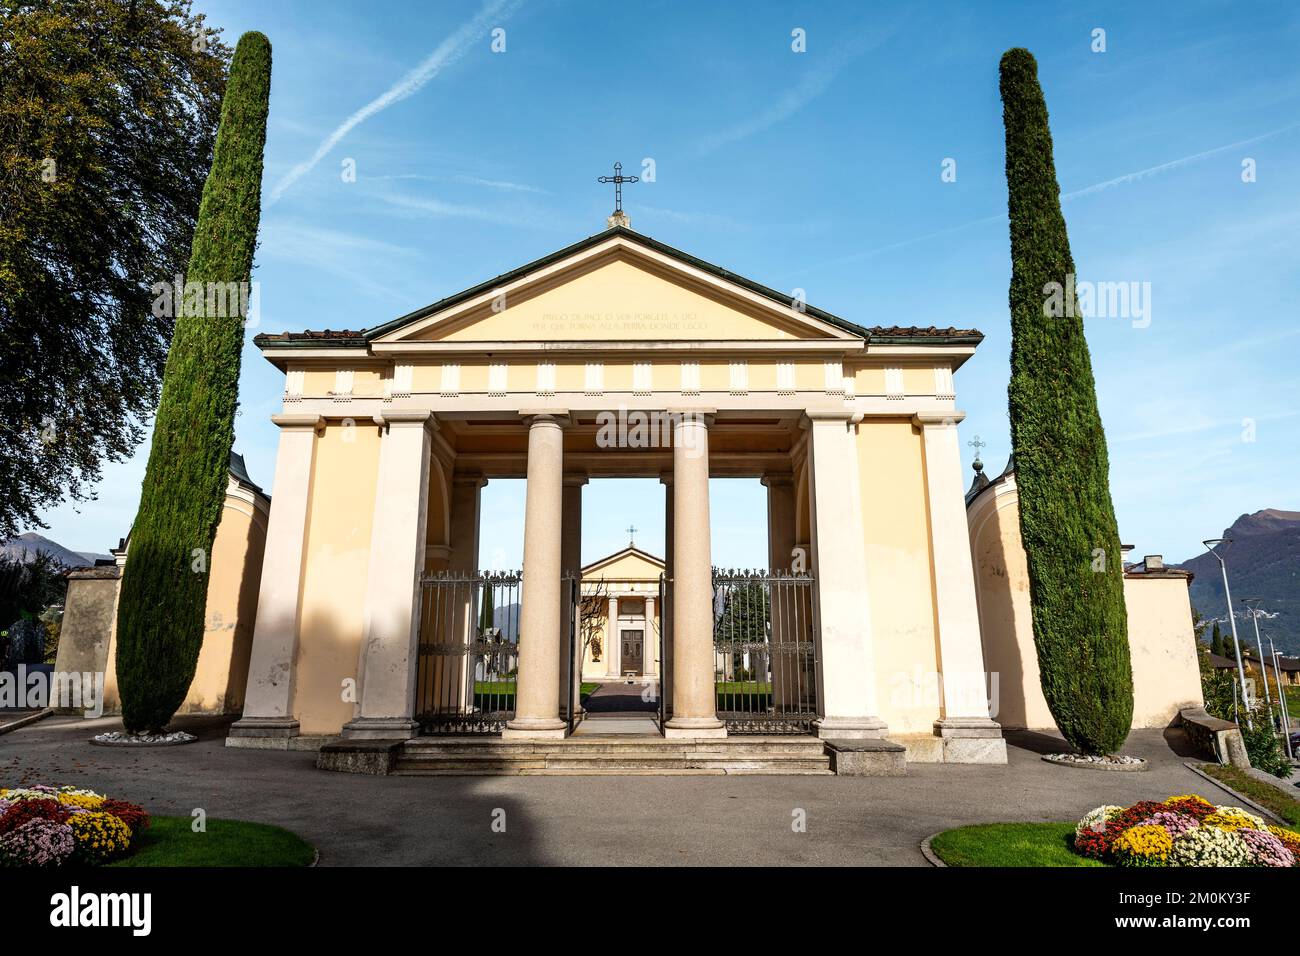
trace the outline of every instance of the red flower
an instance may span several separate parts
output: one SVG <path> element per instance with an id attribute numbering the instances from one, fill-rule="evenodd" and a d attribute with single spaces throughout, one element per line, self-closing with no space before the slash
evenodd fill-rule
<path id="1" fill-rule="evenodd" d="M 68 809 L 54 800 L 35 799 L 15 801 L 0 817 L 0 834 L 8 833 L 35 819 L 41 819 L 61 824 L 66 822 L 70 814 Z"/>
<path id="2" fill-rule="evenodd" d="M 1204 819 L 1216 811 L 1216 807 L 1196 800 L 1179 800 L 1168 804 L 1167 808 L 1194 818 L 1199 821 Z"/>
<path id="3" fill-rule="evenodd" d="M 1074 842 L 1074 850 L 1085 857 L 1101 860 L 1110 859 L 1114 842 L 1131 824 L 1121 824 L 1118 820 L 1108 821 L 1104 828 L 1087 828 L 1082 832 L 1075 835 Z"/>
<path id="4" fill-rule="evenodd" d="M 108 813 L 116 817 L 128 826 L 133 835 L 150 826 L 150 818 L 148 813 L 141 807 L 126 801 L 111 799 L 106 799 L 98 810 Z"/>

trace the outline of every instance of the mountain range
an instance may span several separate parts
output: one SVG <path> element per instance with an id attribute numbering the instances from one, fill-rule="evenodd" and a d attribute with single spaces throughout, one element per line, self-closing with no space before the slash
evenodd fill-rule
<path id="1" fill-rule="evenodd" d="M 33 532 L 29 532 L 5 539 L 0 544 L 0 556 L 27 563 L 33 560 L 38 552 L 47 552 L 66 569 L 94 566 L 97 560 L 111 559 L 111 555 L 91 553 L 76 552 L 66 548 L 52 540 Z"/>
<path id="2" fill-rule="evenodd" d="M 1300 512 L 1267 509 L 1240 516 L 1223 534 L 1224 542 L 1215 548 L 1226 565 L 1239 635 L 1242 641 L 1255 645 L 1254 630 L 1242 601 L 1246 598 L 1258 598 L 1261 611 L 1259 626 L 1268 653 L 1267 640 L 1271 637 L 1280 653 L 1300 654 Z M 1193 607 L 1208 619 L 1222 621 L 1227 632 L 1227 608 L 1220 564 L 1212 554 L 1204 553 L 1177 565 L 1194 573 L 1190 594 Z"/>

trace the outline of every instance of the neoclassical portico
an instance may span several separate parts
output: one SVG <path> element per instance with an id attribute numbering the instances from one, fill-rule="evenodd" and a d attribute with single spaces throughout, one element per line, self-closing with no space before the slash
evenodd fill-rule
<path id="1" fill-rule="evenodd" d="M 799 691 L 788 677 L 756 678 L 770 707 L 798 697 L 816 706 L 815 734 L 832 739 L 886 737 L 901 741 L 911 760 L 1005 760 L 987 697 L 963 500 L 953 375 L 980 342 L 976 331 L 852 324 L 621 227 L 614 228 L 384 325 L 358 332 L 308 332 L 258 336 L 257 345 L 287 377 L 281 439 L 246 709 L 227 742 L 235 746 L 304 746 L 326 737 L 395 740 L 421 733 L 420 704 L 459 680 L 466 712 L 509 683 L 509 714 L 500 735 L 511 740 L 561 740 L 570 728 L 574 611 L 570 579 L 579 569 L 582 487 L 593 477 L 658 477 L 664 485 L 667 544 L 662 681 L 665 737 L 708 740 L 727 736 L 718 703 L 722 683 L 714 632 L 719 625 L 709 521 L 709 477 L 752 476 L 767 485 L 769 547 L 751 563 L 806 577 L 806 596 L 772 598 L 758 645 L 782 646 L 798 627 L 813 642 L 806 659 L 816 690 Z M 521 583 L 479 579 L 479 491 L 494 478 L 522 478 L 527 482 Z M 483 653 L 476 670 L 434 658 L 433 629 Z M 492 600 L 445 601 L 462 582 Z M 429 575 L 449 583 L 431 600 Z M 518 601 L 500 597 L 518 585 Z"/>

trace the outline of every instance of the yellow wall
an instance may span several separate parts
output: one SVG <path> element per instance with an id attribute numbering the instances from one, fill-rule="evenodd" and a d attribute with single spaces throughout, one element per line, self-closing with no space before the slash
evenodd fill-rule
<path id="1" fill-rule="evenodd" d="M 180 713 L 239 713 L 243 708 L 266 535 L 267 514 L 254 504 L 228 493 L 214 544 L 211 559 L 204 640 L 194 679 Z"/>
<path id="2" fill-rule="evenodd" d="M 583 577 L 584 585 L 595 586 L 602 578 L 607 582 L 607 588 L 615 593 L 635 591 L 638 604 L 648 598 L 655 602 L 654 615 L 646 623 L 644 637 L 646 648 L 645 676 L 657 676 L 658 670 L 660 615 L 658 581 L 662 566 L 634 554 L 628 554 L 591 570 Z M 610 649 L 609 639 L 608 602 L 607 596 L 602 602 L 601 618 L 595 632 L 602 649 L 600 660 L 595 660 L 590 647 L 585 650 L 582 671 L 584 679 L 603 678 L 607 675 Z"/>
<path id="3" fill-rule="evenodd" d="M 359 425 L 349 430 L 331 422 L 318 439 L 306 536 L 307 572 L 304 577 L 294 710 L 304 734 L 337 733 L 342 724 L 354 717 L 355 704 L 343 698 L 344 680 L 356 681 L 367 583 L 370 537 L 378 472 L 379 428 Z"/>
<path id="4" fill-rule="evenodd" d="M 1033 635 L 1027 561 L 1019 533 L 1018 496 L 1015 489 L 1002 485 L 983 491 L 969 510 L 972 555 L 976 576 L 982 639 L 987 670 L 999 674 L 999 711 L 994 718 L 1008 728 L 1054 728 L 1054 721 L 1043 696 Z M 1163 728 L 1170 725 L 1182 707 L 1200 705 L 1202 700 L 1187 580 L 1181 577 L 1126 575 L 1124 583 L 1134 687 L 1133 728 Z"/>
<path id="5" fill-rule="evenodd" d="M 939 718 L 937 629 L 935 619 L 922 439 L 909 420 L 868 420 L 859 427 L 857 441 L 871 621 L 880 714 L 892 735 L 933 734 L 933 721 Z"/>

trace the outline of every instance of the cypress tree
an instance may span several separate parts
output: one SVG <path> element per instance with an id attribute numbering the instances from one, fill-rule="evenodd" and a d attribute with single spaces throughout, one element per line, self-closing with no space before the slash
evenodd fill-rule
<path id="1" fill-rule="evenodd" d="M 1122 745 L 1132 725 L 1133 695 L 1120 543 L 1108 482 L 1108 456 L 1083 324 L 1074 295 L 1074 267 L 1059 196 L 1047 110 L 1033 57 L 1026 49 L 1009 49 L 1001 59 L 1000 84 L 1004 115 L 1012 269 L 1009 297 L 1012 332 L 1009 413 L 1020 505 L 1020 527 L 1028 561 L 1033 628 L 1044 696 L 1059 729 L 1073 747 L 1086 754 L 1112 753 Z"/>
<path id="2" fill-rule="evenodd" d="M 1219 623 L 1216 621 L 1213 626 L 1211 645 L 1212 652 L 1221 656 L 1227 656 L 1226 651 L 1225 644 Z"/>
<path id="3" fill-rule="evenodd" d="M 129 732 L 162 731 L 184 699 L 195 672 L 203 638 L 211 551 L 223 504 L 233 434 L 245 316 L 214 291 L 230 292 L 229 284 L 249 282 L 260 216 L 260 196 L 271 71 L 271 48 L 266 36 L 252 31 L 241 36 L 231 62 L 211 168 L 204 187 L 184 289 L 172 289 L 173 299 L 180 302 L 167 362 L 139 509 L 132 529 L 119 602 L 116 663 L 125 725 Z"/>

